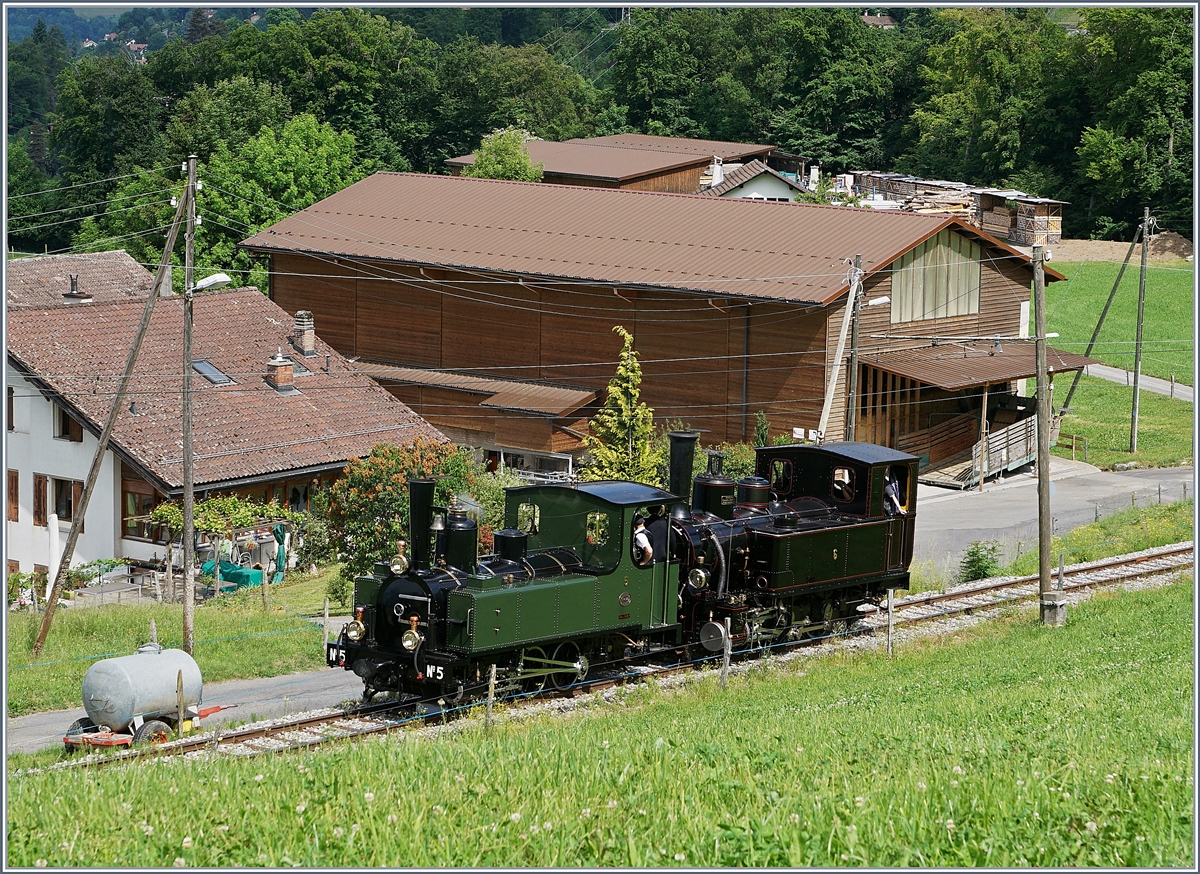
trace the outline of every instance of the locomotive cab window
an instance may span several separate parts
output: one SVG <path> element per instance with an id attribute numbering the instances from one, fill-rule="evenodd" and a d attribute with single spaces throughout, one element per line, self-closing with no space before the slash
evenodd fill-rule
<path id="1" fill-rule="evenodd" d="M 536 504 L 528 503 L 523 503 L 518 506 L 517 515 L 517 525 L 518 529 L 532 535 L 537 535 L 540 525 L 540 509 Z"/>
<path id="2" fill-rule="evenodd" d="M 908 468 L 903 465 L 891 465 L 886 469 L 884 484 L 884 510 L 886 515 L 890 516 L 907 514 L 908 506 Z"/>
<path id="3" fill-rule="evenodd" d="M 831 486 L 831 494 L 834 500 L 840 503 L 849 503 L 855 498 L 855 490 L 854 471 L 848 467 L 834 467 Z"/>
<path id="4" fill-rule="evenodd" d="M 603 546 L 609 541 L 609 527 L 608 514 L 595 511 L 588 514 L 587 521 L 586 542 L 593 546 Z"/>
<path id="5" fill-rule="evenodd" d="M 771 490 L 782 499 L 791 494 L 792 486 L 792 462 L 785 459 L 776 459 L 772 462 L 770 479 L 771 483 Z"/>

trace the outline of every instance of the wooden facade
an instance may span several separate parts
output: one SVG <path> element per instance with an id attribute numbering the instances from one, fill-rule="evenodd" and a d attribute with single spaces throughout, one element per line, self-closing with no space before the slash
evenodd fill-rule
<path id="1" fill-rule="evenodd" d="M 603 188 L 693 194 L 699 190 L 701 177 L 708 169 L 708 162 L 701 165 L 647 175 L 632 179 L 605 178 L 563 174 L 545 171 L 541 182 L 549 184 Z M 453 176 L 461 176 L 462 167 L 452 166 L 449 174 Z"/>
<path id="2" fill-rule="evenodd" d="M 505 379 L 534 380 L 597 391 L 600 404 L 622 343 L 612 326 L 620 325 L 633 332 L 643 369 L 642 397 L 661 423 L 680 422 L 703 431 L 704 444 L 751 439 L 757 411 L 765 412 L 775 434 L 817 429 L 843 317 L 845 298 L 825 307 L 704 297 L 687 294 L 527 279 L 473 272 L 290 254 L 273 254 L 271 295 L 286 311 L 312 310 L 318 334 L 345 355 L 375 361 Z M 978 313 L 892 324 L 889 306 L 867 306 L 868 301 L 891 294 L 891 274 L 885 270 L 867 278 L 860 324 L 860 355 L 931 345 L 924 336 L 1013 336 L 1020 333 L 1022 305 L 1029 297 L 1029 270 L 1016 258 L 984 254 Z M 479 407 L 479 398 L 458 390 L 391 383 L 388 389 L 451 438 L 476 445 L 498 444 L 546 452 L 579 452 L 589 410 L 576 411 L 564 419 Z M 970 392 L 950 393 L 863 366 L 860 373 L 860 402 L 856 438 L 896 446 L 902 437 L 980 405 Z M 844 432 L 848 370 L 842 367 L 825 436 L 839 440 Z"/>

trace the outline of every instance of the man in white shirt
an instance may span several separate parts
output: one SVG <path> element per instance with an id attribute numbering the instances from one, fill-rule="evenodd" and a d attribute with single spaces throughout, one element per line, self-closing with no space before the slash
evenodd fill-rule
<path id="1" fill-rule="evenodd" d="M 650 538 L 645 526 L 644 518 L 639 517 L 635 523 L 634 538 L 634 547 L 635 563 L 643 567 L 652 564 L 653 552 Z"/>

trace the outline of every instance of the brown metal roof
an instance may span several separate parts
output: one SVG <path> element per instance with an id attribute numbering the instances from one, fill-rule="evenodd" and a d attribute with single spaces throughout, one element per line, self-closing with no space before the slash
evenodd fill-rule
<path id="1" fill-rule="evenodd" d="M 721 196 L 735 189 L 761 175 L 766 174 L 775 176 L 797 192 L 804 190 L 796 183 L 769 167 L 760 160 L 755 159 L 739 167 L 725 172 L 723 183 L 704 189 L 697 193 L 709 196 Z"/>
<path id="2" fill-rule="evenodd" d="M 1037 376 L 1035 342 L 1002 340 L 998 351 L 993 342 L 982 342 L 971 345 L 950 344 L 860 356 L 863 363 L 881 370 L 951 391 Z M 1083 356 L 1047 347 L 1047 368 L 1050 373 L 1076 371 L 1098 362 Z"/>
<path id="3" fill-rule="evenodd" d="M 736 161 L 754 157 L 764 157 L 776 148 L 771 145 L 656 136 L 628 133 L 567 141 L 604 146 L 657 151 L 708 157 L 719 156 L 725 161 Z"/>
<path id="4" fill-rule="evenodd" d="M 410 384 L 445 388 L 489 396 L 478 405 L 485 407 L 510 410 L 548 416 L 566 416 L 596 399 L 596 392 L 542 383 L 499 380 L 452 372 L 400 367 L 375 362 L 357 361 L 354 366 L 360 371 L 376 379 L 384 379 Z"/>
<path id="5" fill-rule="evenodd" d="M 1028 266 L 1029 257 L 952 217 L 832 206 L 414 174 L 377 173 L 243 241 L 241 246 L 263 252 L 307 252 L 441 267 L 489 270 L 513 275 L 687 291 L 717 298 L 727 297 L 825 304 L 847 291 L 847 260 L 860 253 L 866 275 L 885 269 L 900 255 L 944 228 L 956 228 L 982 240 L 993 252 Z"/>
<path id="6" fill-rule="evenodd" d="M 197 294 L 194 305 L 194 359 L 205 359 L 234 382 L 217 386 L 199 374 L 192 374 L 194 471 L 197 486 L 286 475 L 290 471 L 339 467 L 352 457 L 366 456 L 378 441 L 405 445 L 420 436 L 443 443 L 446 437 L 368 377 L 354 371 L 340 354 L 317 338 L 316 357 L 304 358 L 289 347 L 294 318 L 253 287 Z M 14 310 L 8 314 L 8 351 L 10 366 L 60 398 L 98 433 L 105 422 L 146 302 L 142 299 L 77 306 Z M 128 393 L 113 434 L 113 446 L 169 491 L 182 488 L 181 395 L 182 296 L 157 300 Z M 284 397 L 265 382 L 268 359 L 280 349 L 310 371 L 293 379 L 298 393 Z"/>
<path id="7" fill-rule="evenodd" d="M 670 172 L 689 167 L 706 166 L 713 156 L 605 146 L 585 141 L 554 142 L 534 140 L 524 144 L 533 164 L 541 163 L 546 174 L 623 183 L 643 177 Z M 462 167 L 473 166 L 476 155 L 471 154 L 445 160 L 446 165 Z"/>
<path id="8" fill-rule="evenodd" d="M 59 306 L 76 303 L 73 299 L 64 297 L 71 289 L 70 277 L 75 274 L 79 292 L 90 294 L 92 302 L 145 298 L 153 284 L 153 274 L 121 249 L 87 254 L 40 256 L 7 260 L 5 264 L 5 283 L 7 304 L 10 309 L 19 308 Z"/>

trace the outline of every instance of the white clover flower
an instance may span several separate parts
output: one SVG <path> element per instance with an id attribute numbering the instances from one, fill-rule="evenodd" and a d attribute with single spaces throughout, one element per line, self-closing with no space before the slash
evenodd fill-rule
<path id="1" fill-rule="evenodd" d="M 1093 821 L 1088 821 L 1085 825 L 1086 830 L 1093 833 L 1097 831 L 1098 825 Z"/>
<path id="2" fill-rule="evenodd" d="M 298 814 L 302 814 L 306 808 L 306 804 L 302 803 L 297 805 L 295 809 Z"/>
<path id="3" fill-rule="evenodd" d="M 148 825 L 143 825 L 142 827 L 143 833 L 147 836 L 152 835 L 154 830 L 152 826 Z"/>
<path id="4" fill-rule="evenodd" d="M 959 784 L 959 781 L 955 780 L 951 780 L 949 785 L 953 788 L 957 788 Z"/>
<path id="5" fill-rule="evenodd" d="M 216 826 L 217 831 L 225 832 L 229 831 L 229 826 L 225 824 Z"/>
<path id="6" fill-rule="evenodd" d="M 368 791 L 364 793 L 364 801 L 368 803 L 372 803 L 375 797 L 373 792 Z"/>
<path id="7" fill-rule="evenodd" d="M 960 766 L 956 765 L 952 768 L 952 772 L 958 775 L 964 774 L 964 770 Z"/>
<path id="8" fill-rule="evenodd" d="M 35 866 L 39 868 L 46 868 L 48 863 L 46 859 L 39 859 L 35 861 Z"/>
<path id="9" fill-rule="evenodd" d="M 262 782 L 264 778 L 264 775 L 260 773 L 255 776 L 254 779 L 255 782 Z"/>
<path id="10" fill-rule="evenodd" d="M 800 821 L 800 817 L 798 813 L 792 813 L 788 818 L 792 824 L 798 824 Z"/>
<path id="11" fill-rule="evenodd" d="M 191 849 L 193 845 L 193 841 L 192 837 L 188 836 L 182 840 L 182 848 L 186 850 Z"/>
<path id="12" fill-rule="evenodd" d="M 521 818 L 521 814 L 518 812 L 514 812 L 509 816 L 511 822 L 515 823 L 519 822 Z"/>
<path id="13" fill-rule="evenodd" d="M 344 833 L 344 829 L 339 826 L 334 828 L 333 832 L 334 838 L 339 838 L 343 837 Z"/>
<path id="14" fill-rule="evenodd" d="M 1072 795 L 1068 792 L 1063 792 L 1063 798 L 1066 799 L 1070 799 Z"/>
<path id="15" fill-rule="evenodd" d="M 674 860 L 682 862 L 686 859 L 686 855 L 681 852 L 674 854 Z"/>
<path id="16" fill-rule="evenodd" d="M 462 773 L 458 773 L 455 778 L 456 782 L 461 783 L 465 782 L 465 777 Z"/>
<path id="17" fill-rule="evenodd" d="M 858 808 L 864 806 L 865 800 L 862 796 L 857 796 L 855 799 L 855 804 Z"/>
<path id="18" fill-rule="evenodd" d="M 173 795 L 178 793 L 178 789 L 176 786 L 172 786 L 168 789 L 169 794 Z"/>
<path id="19" fill-rule="evenodd" d="M 389 814 L 387 817 L 387 822 L 390 824 L 394 824 L 398 821 L 398 817 L 394 814 Z"/>
<path id="20" fill-rule="evenodd" d="M 953 831 L 956 827 L 954 821 L 951 819 L 947 819 L 945 825 L 948 830 Z"/>
<path id="21" fill-rule="evenodd" d="M 591 808 L 584 808 L 581 812 L 580 816 L 583 818 L 588 818 L 591 814 Z"/>
<path id="22" fill-rule="evenodd" d="M 173 863 L 173 867 L 185 867 L 186 863 L 185 859 L 181 857 L 176 857 Z"/>
<path id="23" fill-rule="evenodd" d="M 1016 779 L 1016 783 L 1017 787 L 1024 786 L 1024 781 L 1020 779 L 1018 779 L 1017 781 Z"/>
<path id="24" fill-rule="evenodd" d="M 542 829 L 546 831 L 552 831 L 553 827 L 552 823 L 548 821 L 543 823 Z"/>
<path id="25" fill-rule="evenodd" d="M 603 749 L 607 749 L 610 747 L 610 743 L 608 740 L 604 740 L 602 745 Z"/>
<path id="26" fill-rule="evenodd" d="M 924 791 L 927 789 L 927 785 L 923 781 L 919 781 L 917 786 L 920 791 Z"/>
<path id="27" fill-rule="evenodd" d="M 608 802 L 606 806 L 610 809 L 615 809 L 618 805 L 618 801 L 614 799 Z"/>

